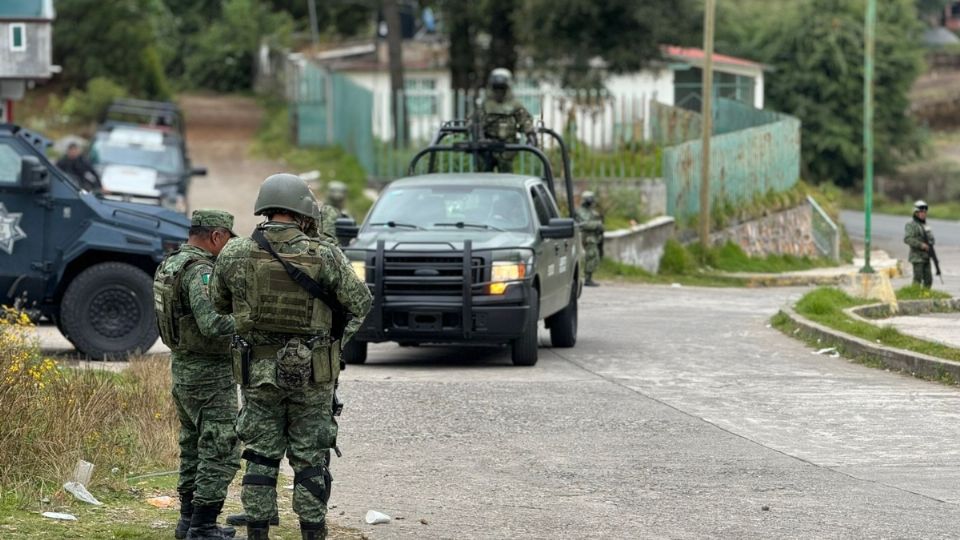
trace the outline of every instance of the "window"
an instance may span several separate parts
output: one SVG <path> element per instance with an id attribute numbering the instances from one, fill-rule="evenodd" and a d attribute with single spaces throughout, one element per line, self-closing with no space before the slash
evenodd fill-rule
<path id="1" fill-rule="evenodd" d="M 19 183 L 21 168 L 21 159 L 17 151 L 7 144 L 0 143 L 0 185 L 7 185 Z"/>
<path id="2" fill-rule="evenodd" d="M 531 227 L 529 205 L 522 190 L 503 187 L 490 187 L 447 185 L 405 186 L 388 188 L 380 198 L 367 219 L 367 227 L 389 227 L 391 222 L 397 227 L 431 230 L 449 229 L 457 226 L 473 230 L 491 227 L 513 231 L 529 231 Z"/>
<path id="3" fill-rule="evenodd" d="M 26 31 L 25 24 L 20 23 L 10 25 L 10 49 L 13 51 L 24 51 L 26 48 Z"/>
<path id="4" fill-rule="evenodd" d="M 549 218 L 560 218 L 557 206 L 548 190 L 542 185 L 538 185 L 536 188 L 547 209 Z"/>
<path id="5" fill-rule="evenodd" d="M 550 213 L 548 209 L 548 205 L 537 188 L 533 186 L 530 190 L 533 198 L 534 206 L 540 224 L 544 226 L 549 224 L 550 217 Z"/>
<path id="6" fill-rule="evenodd" d="M 430 78 L 405 78 L 406 109 L 409 116 L 434 116 L 438 114 L 438 100 L 436 88 L 436 79 Z"/>

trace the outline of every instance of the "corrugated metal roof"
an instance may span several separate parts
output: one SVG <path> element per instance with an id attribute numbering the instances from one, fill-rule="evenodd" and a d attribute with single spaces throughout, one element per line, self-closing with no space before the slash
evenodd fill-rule
<path id="1" fill-rule="evenodd" d="M 53 4 L 51 0 L 2 0 L 0 3 L 0 19 L 29 20 L 34 19 L 49 20 L 53 18 Z"/>

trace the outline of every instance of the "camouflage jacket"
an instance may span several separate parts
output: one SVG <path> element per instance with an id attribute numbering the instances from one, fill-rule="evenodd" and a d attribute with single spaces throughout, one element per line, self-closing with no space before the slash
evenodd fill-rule
<path id="1" fill-rule="evenodd" d="M 201 258 L 205 260 L 188 267 L 180 281 L 179 301 L 185 311 L 191 312 L 202 335 L 211 338 L 231 336 L 235 332 L 234 321 L 232 315 L 221 315 L 215 310 L 209 294 L 209 280 L 213 270 L 215 257 L 205 249 L 186 244 L 164 261 L 162 265 L 178 264 L 183 262 L 176 259 Z M 233 376 L 227 339 L 223 339 L 223 353 L 214 355 L 177 351 L 172 352 L 172 374 L 174 384 L 187 385 L 196 385 L 230 380 Z"/>
<path id="2" fill-rule="evenodd" d="M 933 232 L 926 223 L 915 218 L 906 224 L 904 242 L 910 247 L 908 259 L 909 263 L 925 263 L 930 260 L 930 256 L 929 252 L 922 249 L 922 245 L 926 243 L 933 246 L 935 242 Z"/>
<path id="3" fill-rule="evenodd" d="M 484 99 L 481 106 L 481 123 L 484 137 L 510 143 L 518 142 L 518 133 L 534 133 L 533 118 L 518 100 L 514 98 L 512 94 L 508 94 L 505 100 L 501 103 L 489 96 Z"/>
<path id="4" fill-rule="evenodd" d="M 341 250 L 328 241 L 310 237 L 297 229 L 294 223 L 269 222 L 261 226 L 267 239 L 278 254 L 285 255 L 311 254 L 320 261 L 316 268 L 306 270 L 310 276 L 334 295 L 352 317 L 344 332 L 344 343 L 355 334 L 371 306 L 372 296 L 366 284 L 359 280 Z M 256 301 L 254 296 L 258 294 L 254 277 L 254 255 L 261 251 L 252 238 L 237 238 L 229 242 L 219 256 L 211 281 L 211 296 L 216 309 L 222 313 L 232 313 L 236 320 L 236 332 L 252 343 L 277 343 L 275 332 L 266 332 L 258 329 L 258 321 L 254 320 L 252 307 Z M 297 333 L 303 329 L 291 328 L 289 333 Z M 288 286 L 297 287 L 292 279 Z M 296 295 L 302 295 L 298 289 Z"/>
<path id="5" fill-rule="evenodd" d="M 602 218 L 600 214 L 597 210 L 580 206 L 576 211 L 575 219 L 580 225 L 581 229 L 584 233 L 584 241 L 587 243 L 599 243 L 603 236 L 604 228 Z"/>

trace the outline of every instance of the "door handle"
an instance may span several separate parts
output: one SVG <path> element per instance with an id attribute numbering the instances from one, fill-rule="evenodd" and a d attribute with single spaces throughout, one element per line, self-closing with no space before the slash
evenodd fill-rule
<path id="1" fill-rule="evenodd" d="M 561 250 L 559 244 L 555 245 L 555 254 L 559 256 Z"/>

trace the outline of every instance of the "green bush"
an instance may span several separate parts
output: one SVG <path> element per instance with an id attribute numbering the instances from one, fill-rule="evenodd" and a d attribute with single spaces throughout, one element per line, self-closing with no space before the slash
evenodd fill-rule
<path id="1" fill-rule="evenodd" d="M 128 96 L 127 92 L 122 86 L 107 78 L 99 77 L 90 80 L 85 90 L 75 89 L 71 91 L 63 105 L 63 114 L 69 118 L 72 123 L 89 123 L 98 121 L 113 100 Z"/>
<path id="2" fill-rule="evenodd" d="M 669 239 L 665 244 L 663 257 L 660 262 L 659 273 L 671 275 L 685 275 L 694 272 L 699 268 L 692 254 L 680 243 L 673 239 Z"/>

